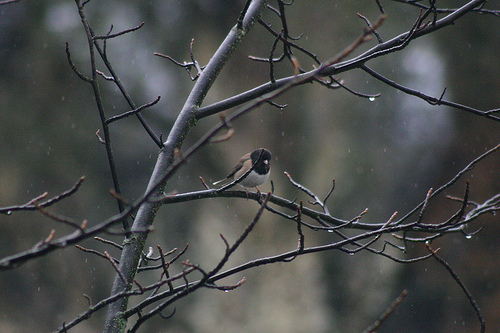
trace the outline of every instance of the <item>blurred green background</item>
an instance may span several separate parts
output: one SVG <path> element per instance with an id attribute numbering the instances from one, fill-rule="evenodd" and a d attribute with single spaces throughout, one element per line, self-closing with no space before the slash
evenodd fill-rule
<path id="1" fill-rule="evenodd" d="M 307 200 L 284 176 L 284 171 L 322 197 L 336 179 L 336 188 L 328 203 L 331 214 L 349 220 L 368 207 L 365 222 L 384 222 L 397 210 L 401 216 L 423 200 L 429 188 L 442 186 L 477 156 L 500 142 L 499 124 L 458 110 L 433 106 L 380 84 L 358 69 L 340 76 L 347 86 L 365 94 L 383 94 L 373 102 L 343 90 L 328 90 L 316 84 L 299 87 L 275 101 L 289 106 L 281 110 L 267 104 L 234 124 L 236 132 L 230 141 L 206 147 L 185 166 L 169 184 L 168 191 L 202 190 L 199 175 L 209 182 L 224 177 L 241 155 L 258 147 L 268 147 L 273 154 L 271 179 L 277 196 Z M 19 205 L 48 190 L 51 197 L 69 188 L 84 174 L 86 179 L 79 192 L 50 209 L 94 225 L 116 212 L 116 202 L 108 193 L 112 186 L 104 148 L 94 135 L 101 125 L 91 88 L 73 73 L 66 60 L 65 45 L 68 41 L 73 59 L 83 73 L 89 74 L 88 47 L 74 1 L 47 1 L 24 1 L 0 7 L 0 206 Z M 405 288 L 410 294 L 379 332 L 478 332 L 479 323 L 467 299 L 445 270 L 432 260 L 404 266 L 366 252 L 352 256 L 337 251 L 302 257 L 286 264 L 261 267 L 222 282 L 232 285 L 245 275 L 247 283 L 230 293 L 203 290 L 175 304 L 177 314 L 167 321 L 157 318 L 144 325 L 143 332 L 358 332 L 370 325 Z M 235 22 L 245 1 L 93 1 L 85 9 L 96 35 L 120 31 L 146 22 L 141 30 L 107 41 L 108 58 L 138 106 L 162 96 L 160 103 L 142 113 L 154 130 L 165 138 L 193 84 L 184 70 L 152 54 L 158 52 L 189 62 L 189 43 L 194 38 L 194 55 L 204 66 Z M 367 63 L 375 70 L 402 84 L 437 97 L 446 89 L 447 100 L 486 110 L 500 107 L 499 17 L 471 13 L 452 26 L 413 42 L 405 50 Z M 88 308 L 87 296 L 95 303 L 109 295 L 115 271 L 102 259 L 69 247 L 10 271 L 0 272 L 0 326 L 3 332 L 52 331 Z M 232 243 L 259 208 L 256 203 L 238 199 L 213 199 L 162 207 L 146 247 L 160 245 L 166 250 L 191 244 L 184 258 L 209 270 L 225 252 L 220 232 Z M 469 239 L 458 233 L 434 242 L 465 283 L 483 311 L 490 332 L 500 332 L 500 258 L 498 216 L 483 217 L 469 232 L 485 225 L 483 231 Z M 366 24 L 356 16 L 357 11 L 374 22 L 380 14 L 375 1 L 317 1 L 297 1 L 287 9 L 290 35 L 303 37 L 297 43 L 315 53 L 322 61 L 330 58 L 357 38 Z M 124 196 L 135 199 L 144 191 L 159 151 L 134 117 L 112 124 L 112 140 Z M 204 105 L 232 96 L 269 81 L 268 65 L 251 61 L 248 56 L 268 57 L 274 39 L 258 24 L 250 33 L 213 86 Z M 56 229 L 56 238 L 72 230 L 34 212 L 0 215 L 0 257 L 26 250 Z M 266 212 L 254 231 L 226 267 L 296 248 L 297 242 L 296 225 Z M 500 154 L 485 160 L 466 176 L 471 180 L 470 200 L 481 202 L 500 192 Z M 384 41 L 410 29 L 420 10 L 393 1 L 382 1 L 389 17 L 379 31 Z M 100 81 L 108 117 L 129 110 L 115 85 Z M 441 222 L 460 207 L 442 196 L 429 209 L 426 222 Z M 105 311 L 101 311 L 70 332 L 93 332 L 102 330 Z M 188 147 L 220 118 L 203 119 L 190 133 L 183 147 Z M 332 241 L 332 235 L 305 230 L 307 247 Z M 92 239 L 81 245 L 120 257 L 117 251 Z M 158 271 L 137 276 L 143 286 L 159 279 Z M 455 196 L 463 195 L 465 178 L 444 193 Z M 287 63 L 276 66 L 278 77 L 293 75 L 292 67 Z M 425 254 L 424 246 L 413 246 L 403 259 Z M 267 10 L 262 19 L 279 29 L 277 18 Z M 297 53 L 303 69 L 312 69 L 313 61 Z M 466 2 L 438 1 L 438 7 L 456 6 Z M 375 45 L 375 39 L 358 49 L 355 55 Z M 122 237 L 104 236 L 120 243 Z M 181 263 L 171 269 L 182 271 Z M 261 190 L 271 190 L 268 182 Z"/>

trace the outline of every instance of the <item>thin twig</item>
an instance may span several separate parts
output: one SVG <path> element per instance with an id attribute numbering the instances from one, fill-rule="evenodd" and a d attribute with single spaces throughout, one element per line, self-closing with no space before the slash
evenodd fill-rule
<path id="1" fill-rule="evenodd" d="M 150 107 L 156 104 L 160 101 L 161 97 L 162 96 L 158 96 L 155 100 L 149 103 L 143 105 L 133 110 L 111 117 L 106 120 L 106 124 L 109 124 L 113 122 L 124 118 L 138 113 L 149 107 Z"/>
<path id="2" fill-rule="evenodd" d="M 119 275 L 123 282 L 127 284 L 128 282 L 124 275 L 123 274 L 120 270 L 116 262 L 115 263 L 116 259 L 112 258 L 107 251 L 104 251 L 104 256 L 111 264 L 117 274 Z"/>
<path id="3" fill-rule="evenodd" d="M 368 27 L 371 28 L 371 24 L 369 20 L 366 17 L 359 13 L 357 13 L 357 16 L 364 20 Z M 374 28 L 373 33 L 376 37 L 379 43 L 383 43 L 383 41 L 381 37 L 375 29 Z"/>
<path id="4" fill-rule="evenodd" d="M 490 111 L 483 111 L 467 106 L 463 105 L 453 102 L 442 99 L 445 91 L 443 91 L 442 95 L 438 98 L 433 97 L 416 90 L 406 87 L 378 73 L 367 66 L 363 64 L 360 68 L 373 77 L 382 82 L 396 89 L 404 92 L 407 94 L 420 98 L 428 103 L 432 105 L 445 105 L 477 115 L 484 117 L 491 120 L 500 121 L 500 117 L 496 116 Z"/>
<path id="5" fill-rule="evenodd" d="M 55 221 L 68 225 L 74 228 L 83 233 L 85 228 L 87 224 L 87 223 L 86 219 L 81 222 L 80 222 L 72 218 L 59 214 L 52 212 L 43 207 L 41 207 L 36 201 L 33 203 L 38 210 L 39 212 Z"/>
<path id="6" fill-rule="evenodd" d="M 288 172 L 284 172 L 288 178 L 291 183 L 299 189 L 311 197 L 316 201 L 312 202 L 309 202 L 313 205 L 319 205 L 327 215 L 330 215 L 329 211 L 326 205 L 320 200 L 318 196 L 313 193 L 312 191 L 300 184 L 294 181 Z M 333 191 L 333 187 L 330 192 Z M 327 196 L 327 197 L 331 194 L 328 194 Z"/>
<path id="7" fill-rule="evenodd" d="M 484 318 L 480 309 L 477 303 L 474 299 L 471 294 L 466 287 L 459 277 L 448 263 L 443 259 L 437 255 L 436 251 L 432 249 L 429 243 L 425 243 L 428 250 L 432 255 L 436 261 L 444 267 L 449 273 L 462 290 L 468 299 L 477 315 L 481 326 L 480 332 L 483 333 L 485 332 L 486 324 Z"/>
<path id="8" fill-rule="evenodd" d="M 119 262 L 117 259 L 109 257 L 109 254 L 107 257 L 106 255 L 95 250 L 91 249 L 84 248 L 84 247 L 77 244 L 75 247 L 84 252 L 90 253 L 98 256 L 105 259 L 109 260 L 111 258 L 117 265 Z"/>
<path id="9" fill-rule="evenodd" d="M 48 193 L 46 192 L 32 199 L 25 204 L 5 207 L 0 207 L 0 213 L 8 215 L 12 214 L 12 212 L 17 211 L 32 210 L 36 210 L 40 207 L 45 208 L 50 206 L 68 197 L 77 192 L 79 188 L 85 179 L 86 178 L 82 176 L 75 184 L 74 186 L 58 195 L 44 202 L 38 202 L 47 197 Z M 35 206 L 35 201 L 37 203 Z"/>
<path id="10" fill-rule="evenodd" d="M 363 332 L 365 333 L 369 333 L 376 332 L 384 321 L 389 317 L 404 300 L 408 294 L 408 290 L 404 289 L 402 292 L 391 304 L 381 316 L 369 327 Z"/>
<path id="11" fill-rule="evenodd" d="M 249 234 L 254 228 L 257 223 L 260 219 L 269 201 L 270 193 L 264 198 L 264 199 L 258 211 L 255 215 L 251 223 L 246 227 L 244 231 L 231 247 L 227 248 L 224 257 L 220 261 L 217 266 L 208 273 L 207 276 L 210 277 L 219 272 L 231 255 L 241 244 L 245 240 Z"/>
<path id="12" fill-rule="evenodd" d="M 305 237 L 302 231 L 302 227 L 301 214 L 303 206 L 302 202 L 301 200 L 299 208 L 297 211 L 297 231 L 299 235 L 299 239 L 298 244 L 297 253 L 301 253 L 304 249 L 305 245 Z"/>
<path id="13" fill-rule="evenodd" d="M 106 244 L 110 245 L 120 250 L 123 250 L 123 246 L 112 241 L 99 237 L 94 237 L 94 239 L 103 243 Z"/>
<path id="14" fill-rule="evenodd" d="M 422 202 L 400 219 L 396 224 L 401 224 L 418 210 L 422 208 L 425 203 L 432 198 L 443 191 L 447 188 L 451 186 L 467 172 L 473 169 L 474 165 L 476 164 L 496 151 L 500 148 L 500 144 L 488 150 L 473 160 L 464 168 L 460 171 L 449 181 L 433 192 L 430 197 Z"/>
<path id="15" fill-rule="evenodd" d="M 156 52 L 153 54 L 155 55 L 169 60 L 175 64 L 180 67 L 182 67 L 187 71 L 189 75 L 191 80 L 194 81 L 200 76 L 205 67 L 206 66 L 200 66 L 198 62 L 199 61 L 196 61 L 194 56 L 193 49 L 194 39 L 192 39 L 190 45 L 190 52 L 191 62 L 185 62 L 181 63 L 172 58 L 173 57 Z M 195 68 L 197 72 L 195 76 L 194 77 L 191 73 L 191 68 L 193 67 Z"/>
<path id="16" fill-rule="evenodd" d="M 144 26 L 145 22 L 142 22 L 142 23 L 135 27 L 130 28 L 117 33 L 104 35 L 99 36 L 99 35 L 93 36 L 94 40 L 105 39 L 109 39 L 118 37 L 128 33 L 133 32 L 138 30 Z"/>
<path id="17" fill-rule="evenodd" d="M 163 270 L 162 275 L 161 277 L 160 275 L 160 280 L 161 280 L 163 275 L 165 276 L 167 280 L 171 277 L 170 276 L 168 270 L 170 263 L 166 264 L 165 259 L 162 248 L 160 245 L 157 245 L 157 247 L 160 253 L 161 265 Z M 171 281 L 170 280 L 167 284 L 171 291 L 173 289 L 173 285 Z"/>

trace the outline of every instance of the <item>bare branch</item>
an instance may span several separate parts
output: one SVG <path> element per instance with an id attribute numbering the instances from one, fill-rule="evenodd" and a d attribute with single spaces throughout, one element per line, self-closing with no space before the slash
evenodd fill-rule
<path id="1" fill-rule="evenodd" d="M 158 96 L 155 100 L 149 103 L 143 105 L 135 109 L 116 116 L 114 116 L 106 120 L 106 124 L 109 124 L 113 122 L 127 117 L 138 113 L 149 107 L 150 107 L 156 104 L 160 101 L 161 97 L 162 96 Z"/>
<path id="2" fill-rule="evenodd" d="M 220 271 L 231 255 L 241 244 L 244 241 L 260 219 L 266 206 L 267 206 L 270 197 L 270 193 L 264 198 L 260 208 L 252 221 L 246 228 L 239 238 L 235 242 L 232 246 L 227 249 L 224 256 L 216 267 L 208 273 L 207 278 L 212 276 Z"/>
<path id="3" fill-rule="evenodd" d="M 207 284 L 207 287 L 210 288 L 219 290 L 224 291 L 230 291 L 235 289 L 239 287 L 245 283 L 246 282 L 246 278 L 244 277 L 234 285 L 227 286 L 223 286 L 213 285 Z"/>
<path id="4" fill-rule="evenodd" d="M 5 5 L 21 1 L 19 0 L 2 0 L 1 2 L 0 0 L 0 5 Z"/>
<path id="5" fill-rule="evenodd" d="M 48 193 L 46 192 L 41 195 L 36 197 L 32 199 L 26 203 L 21 205 L 4 207 L 0 208 L 0 213 L 8 215 L 13 214 L 11 213 L 15 211 L 26 210 L 36 210 L 40 208 L 45 208 L 50 206 L 72 195 L 77 192 L 80 186 L 86 178 L 82 176 L 73 187 L 66 191 L 44 202 L 37 203 L 41 200 L 47 197 Z"/>
<path id="6" fill-rule="evenodd" d="M 260 218 L 267 203 L 265 199 L 259 210 L 252 221 L 232 246 L 226 249 L 226 251 L 224 255 L 217 265 L 210 272 L 206 272 L 198 266 L 190 264 L 188 261 L 184 262 L 185 266 L 189 267 L 190 271 L 195 270 L 201 272 L 203 276 L 202 279 L 194 283 L 189 282 L 186 275 L 182 276 L 185 280 L 185 285 L 169 291 L 168 294 L 173 295 L 171 298 L 165 301 L 147 313 L 142 315 L 136 322 L 130 332 L 135 332 L 144 322 L 153 316 L 160 313 L 168 306 L 177 300 L 184 297 L 202 287 L 214 288 L 216 280 L 211 279 L 225 264 L 231 255 L 241 244 L 252 230 Z M 153 302 L 165 297 L 165 292 L 154 296 L 138 305 L 133 309 L 128 310 L 124 315 L 128 317 Z M 222 290 L 231 290 L 241 285 L 246 280 L 241 280 L 235 285 Z"/>
<path id="7" fill-rule="evenodd" d="M 395 52 L 403 49 L 410 41 L 443 28 L 453 24 L 453 23 L 464 15 L 473 11 L 486 1 L 484 0 L 472 0 L 460 8 L 452 12 L 445 17 L 437 21 L 433 24 L 427 25 L 422 29 L 419 25 L 423 17 L 428 14 L 421 15 L 410 30 L 372 48 L 358 56 L 352 59 L 341 62 L 345 57 L 341 57 L 338 62 L 334 62 L 335 66 L 331 66 L 321 71 L 320 76 L 332 76 L 356 68 L 362 68 L 368 61 L 389 53 Z M 243 93 L 201 108 L 197 112 L 203 117 L 205 117 L 249 101 L 270 91 L 274 90 L 295 80 L 294 76 L 276 80 L 276 83 L 267 83 Z M 457 107 L 460 109 L 467 107 L 454 103 L 453 107 Z M 302 84 L 310 82 L 314 79 L 299 82 Z M 378 29 L 377 22 L 372 28 Z M 279 34 L 273 31 L 273 35 L 277 36 Z M 307 75 L 314 71 L 302 74 Z M 496 109 L 488 112 L 496 111 Z"/>
<path id="8" fill-rule="evenodd" d="M 375 332 L 379 329 L 381 325 L 396 309 L 405 299 L 408 294 L 408 290 L 404 289 L 402 292 L 391 304 L 386 310 L 379 318 L 378 320 L 374 322 L 371 326 L 364 331 L 364 333 L 370 333 Z"/>
<path id="9" fill-rule="evenodd" d="M 383 76 L 371 69 L 365 65 L 360 68 L 375 78 L 397 89 L 406 93 L 420 98 L 432 105 L 444 105 L 475 114 L 486 118 L 491 120 L 500 121 L 500 117 L 494 115 L 494 110 L 487 111 L 483 111 L 467 106 L 445 100 L 442 99 L 446 90 L 444 90 L 440 97 L 436 98 L 406 87 L 395 82 Z"/>
<path id="10" fill-rule="evenodd" d="M 109 166 L 113 182 L 113 186 L 116 193 L 121 194 L 120 184 L 118 178 L 115 161 L 111 144 L 111 138 L 108 127 L 106 123 L 106 119 L 102 97 L 97 77 L 97 69 L 96 64 L 94 38 L 95 36 L 86 17 L 84 9 L 84 3 L 82 4 L 80 0 L 76 0 L 78 11 L 80 17 L 86 33 L 89 50 L 91 77 L 84 81 L 91 84 L 102 126 L 103 126 L 104 139 L 103 139 Z M 118 209 L 122 213 L 125 209 L 124 204 L 119 200 L 117 200 Z M 123 219 L 122 223 L 125 230 L 129 229 L 129 223 L 127 219 Z"/>
<path id="11" fill-rule="evenodd" d="M 201 67 L 200 67 L 198 62 L 195 60 L 193 50 L 194 39 L 192 39 L 190 45 L 190 50 L 191 62 L 185 62 L 181 63 L 172 58 L 173 57 L 156 52 L 153 54 L 155 55 L 169 60 L 178 66 L 185 68 L 186 70 L 189 74 L 191 80 L 194 81 L 200 76 L 205 66 Z M 197 73 L 194 77 L 191 73 L 191 68 L 194 67 L 197 71 Z"/>
<path id="12" fill-rule="evenodd" d="M 105 239 L 104 239 L 100 237 L 94 237 L 94 239 L 103 243 L 106 244 L 110 245 L 120 250 L 124 249 L 123 248 L 123 246 L 112 241 Z"/>
<path id="13" fill-rule="evenodd" d="M 251 1 L 252 0 L 247 0 L 244 7 L 241 12 L 239 17 L 237 21 L 237 28 L 239 29 L 243 29 L 243 23 L 245 15 L 246 15 L 250 5 Z"/>
<path id="14" fill-rule="evenodd" d="M 77 244 L 78 245 L 75 245 L 76 248 L 84 252 L 90 253 L 98 256 L 105 259 L 110 260 L 109 254 L 107 257 L 106 254 L 98 252 L 98 251 L 91 249 L 84 248 L 84 247 Z M 118 260 L 114 258 L 110 258 L 114 261 L 115 264 L 118 263 Z"/>
<path id="15" fill-rule="evenodd" d="M 327 215 L 330 215 L 328 209 L 324 203 L 320 200 L 318 196 L 317 196 L 311 191 L 310 190 L 294 181 L 289 174 L 290 173 L 284 172 L 292 184 L 305 193 L 310 196 L 316 201 L 312 202 L 309 202 L 313 205 L 319 205 Z M 330 191 L 333 191 L 333 187 L 332 190 Z"/>
<path id="16" fill-rule="evenodd" d="M 446 269 L 452 277 L 462 290 L 467 297 L 478 317 L 481 327 L 480 332 L 483 333 L 485 332 L 486 325 L 481 311 L 477 303 L 459 277 L 454 271 L 450 265 L 443 259 L 436 254 L 437 250 L 433 250 L 427 242 L 426 244 L 427 248 L 432 255 L 434 259 Z"/>
<path id="17" fill-rule="evenodd" d="M 66 52 L 68 61 L 71 68 L 78 77 L 85 82 L 91 82 L 91 79 L 87 77 L 79 71 L 76 67 L 76 66 L 72 60 L 70 51 L 69 50 L 69 44 L 70 43 L 66 42 Z"/>
<path id="18" fill-rule="evenodd" d="M 364 16 L 359 13 L 357 13 L 357 16 L 364 20 L 367 25 L 371 30 L 372 28 L 370 21 Z M 381 37 L 375 29 L 373 29 L 373 33 L 376 37 L 379 43 L 383 43 L 383 41 Z M 382 13 L 383 15 L 383 12 Z"/>
<path id="19" fill-rule="evenodd" d="M 54 240 L 55 230 L 29 250 L 0 260 L 0 269 L 9 269 L 35 258 L 102 233 L 115 233 L 127 237 L 123 245 L 97 238 L 101 242 L 121 250 L 120 261 L 107 254 L 77 246 L 80 250 L 100 256 L 110 261 L 116 273 L 111 296 L 93 306 L 89 298 L 89 310 L 68 324 L 63 324 L 60 332 L 65 332 L 109 304 L 105 331 L 110 332 L 135 314 L 138 318 L 129 331 L 135 333 L 144 322 L 156 315 L 167 319 L 175 313 L 175 308 L 168 317 L 161 314 L 175 302 L 201 288 L 229 291 L 245 283 L 245 277 L 233 285 L 220 286 L 215 283 L 221 279 L 249 269 L 268 264 L 288 262 L 302 255 L 326 251 L 339 251 L 352 254 L 364 251 L 383 256 L 398 263 L 409 263 L 438 256 L 429 246 L 429 255 L 407 258 L 407 242 L 424 242 L 453 233 L 462 232 L 467 224 L 486 213 L 494 213 L 500 210 L 500 193 L 481 204 L 469 200 L 469 181 L 463 198 L 454 200 L 462 202 L 459 211 L 442 222 L 423 223 L 429 202 L 452 185 L 478 162 L 498 149 L 500 145 L 481 155 L 436 191 L 429 190 L 423 201 L 397 221 L 395 212 L 387 221 L 376 216 L 364 224 L 367 210 L 349 220 L 331 216 L 325 204 L 335 188 L 335 180 L 322 202 L 312 190 L 296 182 L 287 174 L 291 183 L 311 198 L 310 207 L 304 207 L 303 201 L 285 199 L 274 195 L 274 182 L 272 192 L 265 194 L 228 190 L 248 174 L 220 189 L 211 189 L 200 176 L 204 190 L 185 193 L 171 192 L 165 195 L 167 182 L 188 159 L 206 145 L 230 139 L 235 131 L 229 124 L 266 103 L 279 107 L 273 100 L 299 85 L 317 82 L 329 89 L 343 88 L 357 96 L 372 99 L 380 96 L 358 93 L 332 76 L 358 67 L 386 84 L 392 81 L 366 67 L 369 60 L 403 49 L 415 39 L 454 23 L 459 18 L 471 11 L 483 12 L 484 1 L 473 0 L 438 21 L 438 13 L 445 13 L 431 0 L 407 32 L 385 42 L 377 32 L 384 19 L 385 13 L 372 25 L 366 17 L 359 15 L 367 25 L 360 37 L 327 61 L 321 62 L 315 54 L 293 42 L 299 38 L 290 36 L 284 1 L 277 0 L 278 8 L 272 8 L 260 0 L 246 1 L 235 26 L 205 68 L 201 67 L 195 59 L 193 49 L 194 39 L 190 45 L 191 62 L 180 63 L 168 56 L 157 54 L 186 69 L 192 79 L 196 82 L 165 142 L 156 136 L 142 116 L 141 111 L 157 103 L 159 99 L 139 107 L 134 104 L 107 58 L 106 47 L 108 40 L 139 29 L 144 24 L 111 35 L 112 25 L 107 35 L 95 35 L 85 15 L 84 7 L 89 1 L 75 0 L 86 33 L 90 56 L 90 77 L 85 76 L 76 69 L 67 45 L 66 52 L 70 66 L 79 78 L 91 84 L 101 120 L 103 137 L 96 133 L 99 140 L 105 147 L 114 188 L 111 192 L 118 203 L 119 213 L 88 228 L 85 219 L 81 225 L 76 220 L 48 212 L 45 193 L 20 206 L 16 210 L 37 209 L 51 218 L 76 228 L 75 232 Z M 181 272 L 174 275 L 172 264 L 185 253 L 187 247 L 170 261 L 166 261 L 166 256 L 174 253 L 175 249 L 165 254 L 158 244 L 159 256 L 153 259 L 153 251 L 144 254 L 147 237 L 160 205 L 216 197 L 230 197 L 256 201 L 261 205 L 256 215 L 233 245 L 221 234 L 221 238 L 226 248 L 223 257 L 212 267 L 206 267 L 184 260 Z M 113 155 L 108 124 L 135 114 L 160 150 L 156 165 L 143 195 L 134 201 L 125 200 L 121 193 Z M 253 58 L 269 63 L 269 82 L 239 95 L 205 107 L 201 106 L 214 81 L 239 44 L 256 21 L 275 37 L 268 58 Z M 298 237 L 297 246 L 291 245 L 292 250 L 267 257 L 261 257 L 221 272 L 229 259 L 245 240 L 261 218 L 264 210 L 283 217 L 296 226 Z M 130 106 L 129 111 L 110 118 L 106 117 L 99 86 L 103 79 L 115 83 Z M 199 119 L 247 102 L 249 103 L 224 118 L 186 150 L 182 149 L 186 137 Z M 460 105 L 444 100 L 446 87 L 439 98 L 422 94 L 394 82 L 392 87 L 423 99 L 432 105 L 449 105 L 459 109 Z M 276 14 L 281 23 L 280 33 L 258 19 L 265 5 Z M 275 77 L 274 63 L 285 59 L 291 60 L 294 75 L 280 79 Z M 158 269 L 159 280 L 143 288 L 135 279 L 137 272 Z M 324 232 L 321 245 L 306 247 L 303 227 L 319 232 Z M 378 37 L 378 45 L 354 58 L 349 59 L 359 47 L 374 36 Z M 318 65 L 314 70 L 306 72 L 293 52 L 310 59 Z M 498 109 L 481 111 L 470 108 L 470 112 L 498 122 Z M 406 296 L 404 292 L 373 326 L 375 330 Z M 104 62 L 109 76 L 98 70 L 96 64 L 96 51 Z M 144 299 L 128 310 L 130 297 L 141 295 Z M 281 56 L 275 54 L 279 44 L 284 47 Z M 376 0 L 380 12 L 384 13 L 381 3 Z M 149 261 L 156 261 L 157 266 L 148 266 Z M 405 3 L 421 5 L 419 0 Z M 482 314 L 477 312 L 483 327 Z M 193 281 L 193 271 L 199 280 Z M 145 295 L 145 291 L 152 291 L 150 296 Z M 383 237 L 393 235 L 389 241 Z M 191 70 L 198 72 L 193 76 Z"/>
<path id="20" fill-rule="evenodd" d="M 128 33 L 133 32 L 138 30 L 144 26 L 145 22 L 142 22 L 142 23 L 135 27 L 127 29 L 117 33 L 113 34 L 108 33 L 108 34 L 100 36 L 93 36 L 94 40 L 105 39 L 109 39 L 118 37 Z M 110 33 L 113 27 L 111 25 Z"/>
<path id="21" fill-rule="evenodd" d="M 170 263 L 167 264 L 165 261 L 165 257 L 163 253 L 162 247 L 159 244 L 157 247 L 160 253 L 161 265 L 161 266 L 163 270 L 162 276 L 164 275 L 166 277 L 167 281 L 170 277 L 168 270 Z M 171 291 L 173 289 L 173 285 L 171 281 L 168 282 L 168 287 L 169 287 Z M 160 277 L 160 281 L 161 279 L 162 277 Z"/>
<path id="22" fill-rule="evenodd" d="M 434 197 L 443 191 L 447 188 L 451 186 L 467 172 L 473 169 L 474 165 L 495 152 L 500 148 L 500 144 L 490 149 L 479 156 L 472 161 L 464 168 L 459 172 L 448 182 L 442 186 L 432 193 L 429 199 Z M 426 201 L 425 200 L 418 205 L 403 217 L 397 222 L 399 224 L 406 220 L 410 216 L 418 210 L 422 208 Z"/>
<path id="23" fill-rule="evenodd" d="M 432 7 L 433 7 L 433 11 L 436 13 L 452 13 L 458 10 L 457 8 L 436 8 L 434 4 L 430 6 L 426 6 L 426 5 L 418 1 L 408 0 L 392 0 L 394 1 L 403 3 L 427 10 Z M 482 14 L 490 14 L 496 16 L 500 16 L 500 11 L 498 10 L 492 10 L 484 9 L 483 7 L 486 2 L 487 1 L 484 1 L 475 8 L 474 7 L 471 11 L 475 13 Z"/>

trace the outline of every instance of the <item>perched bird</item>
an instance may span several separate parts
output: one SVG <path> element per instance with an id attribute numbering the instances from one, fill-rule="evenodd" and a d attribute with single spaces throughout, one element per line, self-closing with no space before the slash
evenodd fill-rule
<path id="1" fill-rule="evenodd" d="M 254 187 L 258 190 L 257 186 L 264 184 L 268 180 L 270 172 L 270 165 L 271 155 L 270 151 L 264 148 L 259 148 L 250 153 L 245 154 L 233 168 L 226 178 L 213 183 L 213 185 L 219 184 L 231 178 L 235 180 L 242 176 L 253 167 L 253 169 L 239 184 L 246 188 L 252 188 Z"/>

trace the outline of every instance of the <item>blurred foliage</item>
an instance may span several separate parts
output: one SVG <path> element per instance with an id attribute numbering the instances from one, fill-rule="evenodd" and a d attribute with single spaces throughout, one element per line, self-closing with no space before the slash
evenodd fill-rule
<path id="1" fill-rule="evenodd" d="M 334 216 L 350 219 L 368 207 L 367 221 L 385 222 L 395 210 L 403 214 L 423 200 L 430 187 L 438 188 L 478 155 L 500 142 L 498 124 L 457 110 L 434 106 L 386 87 L 365 74 L 357 71 L 340 76 L 347 87 L 366 94 L 383 94 L 374 101 L 357 97 L 343 89 L 331 91 L 315 84 L 299 87 L 276 101 L 289 106 L 281 110 L 267 104 L 234 125 L 237 132 L 230 141 L 208 147 L 188 163 L 169 186 L 169 190 L 187 191 L 202 188 L 198 176 L 208 181 L 222 178 L 242 154 L 260 146 L 273 151 L 272 176 L 277 196 L 305 199 L 286 181 L 283 170 L 320 195 L 326 194 L 334 177 L 337 185 L 328 205 Z M 112 187 L 104 149 L 94 134 L 101 127 L 91 89 L 74 75 L 66 60 L 65 45 L 68 41 L 74 61 L 82 72 L 88 73 L 88 48 L 74 2 L 58 1 L 23 1 L 0 8 L 0 207 L 23 203 L 46 191 L 52 196 L 71 187 L 83 174 L 87 178 L 79 193 L 53 207 L 54 211 L 96 224 L 116 211 L 116 203 L 107 191 Z M 439 264 L 430 261 L 404 266 L 364 252 L 353 256 L 333 252 L 299 259 L 285 265 L 261 268 L 246 273 L 247 284 L 230 294 L 205 291 L 179 303 L 176 315 L 167 322 L 153 319 L 145 329 L 206 332 L 219 331 L 355 332 L 366 328 L 405 287 L 410 295 L 379 332 L 477 332 L 478 323 L 464 295 Z M 194 56 L 204 66 L 238 17 L 243 1 L 94 1 L 85 7 L 96 34 L 115 32 L 147 22 L 139 31 L 108 41 L 107 50 L 110 61 L 138 106 L 163 96 L 159 104 L 143 113 L 155 130 L 165 138 L 193 84 L 184 70 L 152 54 L 165 53 L 180 61 L 189 60 L 189 43 L 194 38 Z M 403 51 L 373 61 L 368 65 L 398 82 L 438 97 L 446 86 L 446 99 L 487 110 L 499 107 L 500 71 L 498 57 L 500 18 L 471 13 L 451 27 L 418 40 Z M 107 261 L 69 248 L 0 275 L 0 325 L 5 332 L 48 331 L 75 317 L 89 306 L 83 294 L 89 295 L 94 303 L 108 295 L 114 274 Z M 150 247 L 160 243 L 164 249 L 191 245 L 187 255 L 191 262 L 209 266 L 225 251 L 218 234 L 234 240 L 257 209 L 256 204 L 234 199 L 220 199 L 163 207 L 148 242 Z M 483 218 L 484 230 L 470 239 L 458 235 L 436 242 L 483 309 L 490 331 L 500 331 L 498 312 L 500 305 L 499 225 L 497 217 Z M 356 16 L 357 11 L 375 22 L 379 14 L 375 1 L 340 2 L 318 1 L 297 1 L 287 10 L 290 34 L 303 37 L 297 42 L 324 60 L 340 51 L 359 35 L 366 24 Z M 112 139 L 124 195 L 132 199 L 143 192 L 155 162 L 158 149 L 132 117 L 112 126 Z M 206 99 L 205 106 L 269 81 L 268 65 L 251 61 L 248 56 L 268 57 L 274 39 L 257 24 L 225 68 Z M 19 213 L 0 217 L 0 254 L 4 256 L 25 250 L 55 229 L 59 237 L 70 230 L 38 214 Z M 229 265 L 295 248 L 297 240 L 295 226 L 268 213 Z M 471 181 L 471 200 L 480 202 L 500 191 L 499 154 L 486 159 L 468 175 Z M 379 31 L 385 40 L 410 29 L 419 9 L 395 2 L 382 2 L 389 17 Z M 100 82 L 108 115 L 121 114 L 129 109 L 112 83 Z M 458 208 L 458 204 L 444 200 L 430 208 L 429 220 L 436 221 Z M 93 332 L 102 329 L 104 313 L 98 313 L 74 332 Z M 189 135 L 186 146 L 198 139 L 219 117 L 202 120 Z M 277 76 L 290 76 L 294 71 L 289 63 L 276 64 Z M 306 232 L 307 245 L 324 242 L 328 236 Z M 91 239 L 82 246 L 119 253 Z M 462 195 L 465 179 L 446 193 L 455 196 Z M 309 58 L 298 55 L 302 67 L 309 70 L 314 65 Z M 262 20 L 280 26 L 275 16 L 267 12 Z M 139 276 L 140 280 L 155 281 L 157 274 Z M 375 40 L 361 47 L 358 53 L 376 44 Z M 411 255 L 422 254 L 426 249 L 416 247 Z"/>

